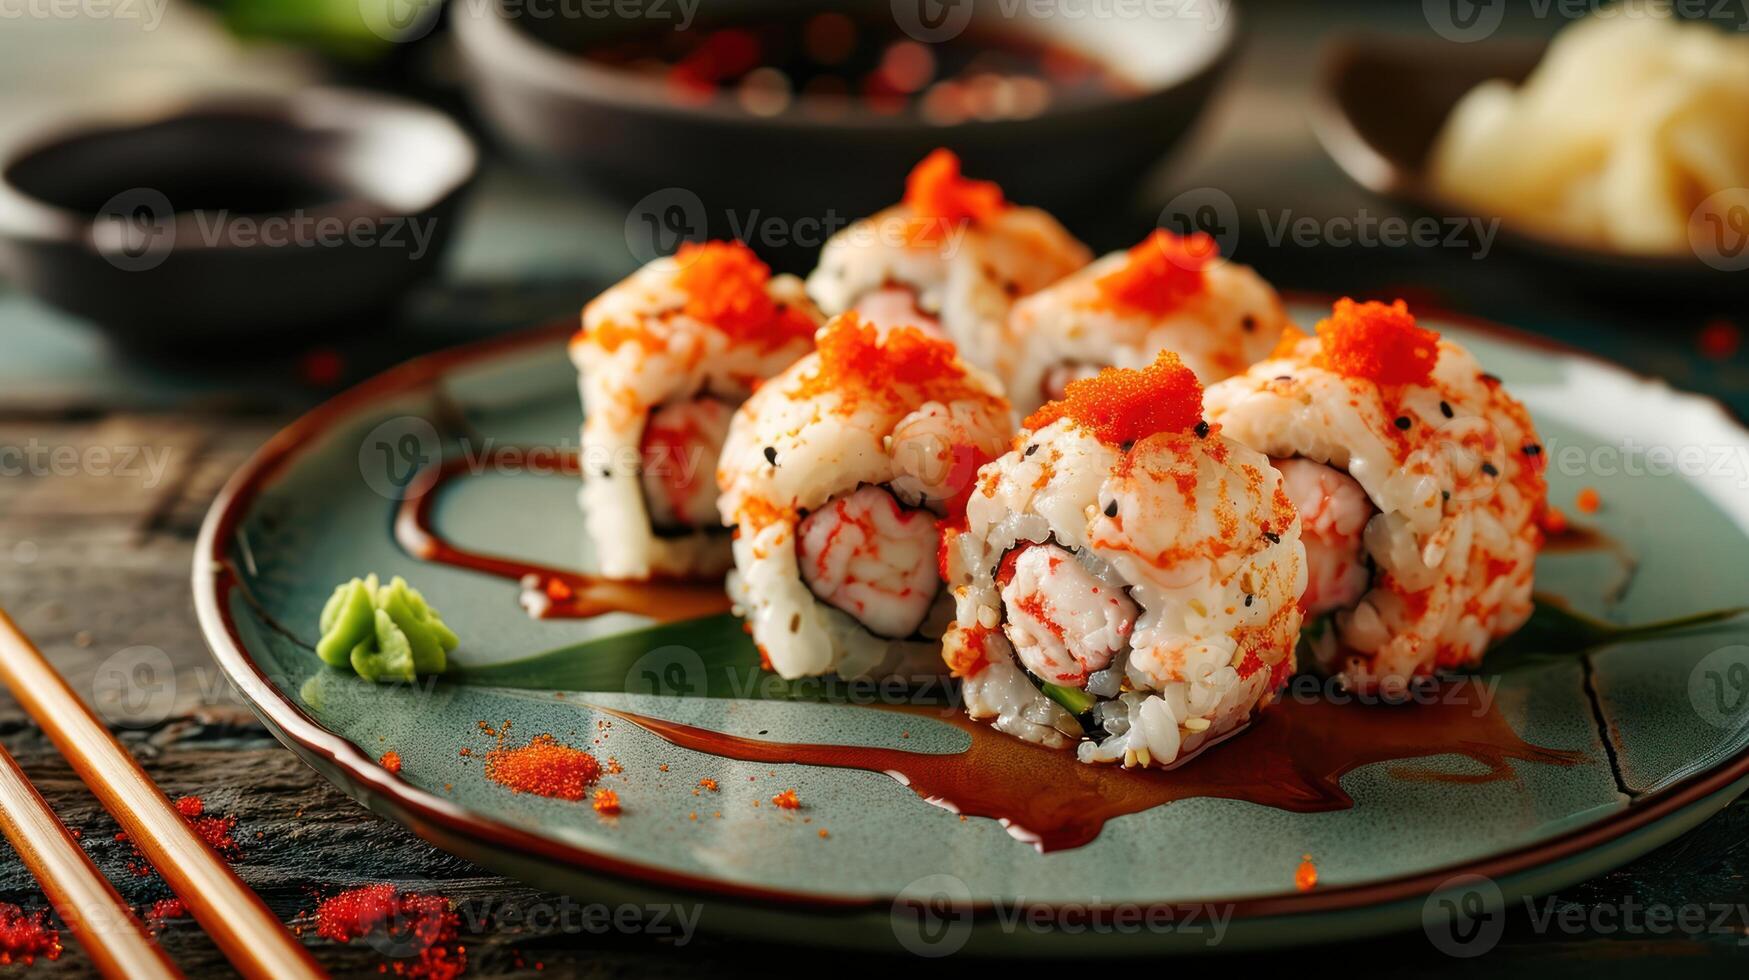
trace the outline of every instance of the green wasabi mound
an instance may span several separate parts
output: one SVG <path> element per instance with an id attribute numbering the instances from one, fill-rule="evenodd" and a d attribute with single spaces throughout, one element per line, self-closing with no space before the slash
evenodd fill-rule
<path id="1" fill-rule="evenodd" d="M 326 603 L 319 619 L 321 637 L 316 647 L 317 655 L 329 666 L 349 668 L 368 681 L 412 681 L 419 675 L 441 674 L 447 669 L 447 655 L 460 641 L 419 593 L 398 576 L 382 586 L 375 574 L 340 585 Z"/>

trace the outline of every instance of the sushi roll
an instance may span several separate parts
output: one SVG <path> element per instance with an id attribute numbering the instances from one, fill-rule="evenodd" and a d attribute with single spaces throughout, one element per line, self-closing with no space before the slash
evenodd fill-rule
<path id="1" fill-rule="evenodd" d="M 653 261 L 588 304 L 568 351 L 578 370 L 585 416 L 581 437 L 582 503 L 586 531 L 602 574 L 616 578 L 722 575 L 731 563 L 730 541 L 717 520 L 715 468 L 733 411 L 759 382 L 780 372 L 812 349 L 812 336 L 822 320 L 795 276 L 776 276 L 739 241 L 683 245 L 675 255 Z"/>
<path id="2" fill-rule="evenodd" d="M 1401 300 L 1391 305 L 1342 299 L 1310 336 L 1291 330 L 1272 357 L 1207 391 L 1207 416 L 1234 439 L 1274 458 L 1303 523 L 1310 578 L 1302 601 L 1308 620 L 1304 641 L 1316 665 L 1356 689 L 1397 696 L 1439 671 L 1477 663 L 1493 641 L 1518 629 L 1532 612 L 1533 565 L 1541 540 L 1539 519 L 1547 503 L 1542 448 L 1527 411 L 1464 348 L 1419 325 Z"/>
<path id="3" fill-rule="evenodd" d="M 818 349 L 760 388 L 733 417 L 718 469 L 722 522 L 736 527 L 729 593 L 769 667 L 787 678 L 836 672 L 845 677 L 940 675 L 939 639 L 952 610 L 937 567 L 940 520 L 958 515 L 979 466 L 1004 450 L 1013 432 L 1010 407 L 993 379 L 959 361 L 952 346 L 909 326 L 879 330 L 851 313 L 832 320 L 818 335 Z"/>
<path id="4" fill-rule="evenodd" d="M 957 156 L 942 148 L 924 159 L 909 175 L 903 202 L 844 228 L 825 244 L 818 267 L 807 277 L 808 292 L 829 316 L 853 310 L 878 326 L 916 325 L 954 342 L 968 363 L 992 370 L 1005 321 L 1015 300 L 1041 289 L 1088 263 L 1092 254 L 1045 211 L 1009 204 L 997 184 L 963 178 Z"/>
<path id="5" fill-rule="evenodd" d="M 1292 672 L 1306 570 L 1298 519 L 1268 458 L 1229 439 L 1202 419 L 1200 384 L 1178 357 L 1166 352 L 1143 370 L 1112 369 L 1068 385 L 1066 395 L 1029 417 L 1010 451 L 981 470 L 963 522 L 943 546 L 943 561 L 956 605 L 955 621 L 944 638 L 943 656 L 961 686 L 968 712 L 1010 735 L 1050 747 L 1074 746 L 1081 762 L 1168 767 L 1236 731 L 1273 698 Z"/>
<path id="6" fill-rule="evenodd" d="M 1006 341 L 998 349 L 998 370 L 1019 413 L 1030 412 L 1046 401 L 1061 398 L 1067 382 L 1095 374 L 1105 366 L 1143 368 L 1162 350 L 1174 351 L 1205 385 L 1229 377 L 1268 355 L 1290 320 L 1276 291 L 1250 267 L 1221 260 L 1214 240 L 1202 232 L 1184 238 L 1162 229 L 1127 251 L 1113 253 L 1041 291 L 1017 301 L 1009 317 Z"/>

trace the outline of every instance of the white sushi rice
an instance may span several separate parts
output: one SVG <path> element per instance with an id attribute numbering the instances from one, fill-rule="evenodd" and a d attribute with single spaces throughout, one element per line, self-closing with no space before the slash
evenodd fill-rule
<path id="1" fill-rule="evenodd" d="M 806 357 L 763 386 L 736 412 L 718 469 L 722 520 L 737 527 L 733 545 L 735 569 L 728 578 L 729 593 L 771 669 L 788 679 L 834 672 L 846 677 L 939 675 L 939 637 L 952 613 L 952 603 L 941 589 L 916 635 L 896 638 L 878 635 L 850 613 L 820 600 L 802 577 L 798 556 L 798 527 L 805 514 L 867 487 L 887 488 L 899 502 L 938 514 L 973 473 L 962 458 L 988 459 L 1004 451 L 1012 432 L 1011 412 L 994 379 L 968 366 L 955 384 L 902 384 L 878 391 L 866 390 L 853 379 L 810 395 L 797 391 L 820 372 L 820 355 Z M 924 558 L 933 570 L 937 556 L 931 548 Z"/>
<path id="2" fill-rule="evenodd" d="M 1059 747 L 1076 743 L 1080 760 L 1137 766 L 1174 764 L 1240 727 L 1290 672 L 1306 570 L 1298 520 L 1279 493 L 1279 476 L 1264 456 L 1214 434 L 1160 433 L 1139 441 L 1128 451 L 1106 444 L 1068 418 L 1017 439 L 1015 448 L 984 468 L 967 509 L 967 526 L 947 548 L 957 616 L 944 641 L 944 658 L 960 677 L 969 714 L 1024 740 Z M 1126 595 L 1141 612 L 1107 667 L 1089 673 L 1080 687 L 1101 699 L 1094 711 L 1105 735 L 1089 740 L 1074 716 L 1039 690 L 1016 650 L 1017 631 L 998 582 L 999 566 L 1011 549 L 1050 541 L 1073 553 L 1083 568 L 1074 577 Z M 1087 647 L 1108 646 L 1124 629 L 1111 619 L 1071 608 L 1062 619 L 1087 623 L 1093 630 L 1073 639 Z M 1061 593 L 1048 597 L 1053 606 L 1069 607 L 1077 598 Z"/>
<path id="3" fill-rule="evenodd" d="M 908 244 L 905 233 L 917 217 L 902 203 L 850 225 L 832 237 L 823 248 L 818 266 L 807 278 L 808 293 L 829 317 L 853 309 L 866 297 L 896 285 L 912 291 L 916 308 L 935 320 L 943 336 L 954 342 L 968 363 L 993 371 L 1006 321 L 1015 299 L 1035 292 L 1088 263 L 1092 254 L 1049 214 L 1036 208 L 1009 206 L 992 219 L 949 225 L 938 246 Z M 881 316 L 871 308 L 865 315 Z M 904 324 L 881 322 L 881 327 Z"/>
<path id="4" fill-rule="evenodd" d="M 613 578 L 642 579 L 654 574 L 701 576 L 722 574 L 733 561 L 727 535 L 715 526 L 674 534 L 659 534 L 653 526 L 644 488 L 646 463 L 642 446 L 646 425 L 654 409 L 700 397 L 712 397 L 733 408 L 746 398 L 755 383 L 782 370 L 812 349 L 806 337 L 778 345 L 736 343 L 717 326 L 684 314 L 688 297 L 675 283 L 680 266 L 673 256 L 653 261 L 585 306 L 582 329 L 568 349 L 580 373 L 579 387 L 584 408 L 580 460 L 583 482 L 579 500 L 600 573 Z M 771 278 L 767 290 L 775 301 L 821 320 L 797 277 L 782 275 Z M 659 464 L 685 466 L 709 484 L 718 460 L 706 450 L 695 459 L 665 460 Z"/>
<path id="5" fill-rule="evenodd" d="M 1217 259 L 1204 269 L 1205 289 L 1186 298 L 1181 306 L 1162 316 L 1112 303 L 1099 284 L 1099 279 L 1125 268 L 1130 253 L 1117 251 L 1013 305 L 1002 342 L 997 346 L 996 371 L 1003 380 L 1017 411 L 1024 416 L 1062 393 L 1045 389 L 1059 387 L 1061 379 L 1090 376 L 1106 365 L 1135 369 L 1148 366 L 1161 351 L 1174 351 L 1205 385 L 1237 373 L 1268 355 L 1290 321 L 1277 292 L 1250 267 Z"/>
<path id="6" fill-rule="evenodd" d="M 1364 379 L 1344 377 L 1320 365 L 1318 338 L 1306 336 L 1289 350 L 1206 390 L 1206 416 L 1237 441 L 1276 458 L 1300 458 L 1344 471 L 1358 483 L 1377 510 L 1364 529 L 1365 550 L 1374 567 L 1372 586 L 1354 607 L 1333 614 L 1333 628 L 1306 631 L 1318 667 L 1361 689 L 1399 695 L 1439 670 L 1477 663 L 1494 640 L 1518 629 L 1532 612 L 1533 571 L 1541 533 L 1535 521 L 1546 491 L 1531 450 L 1539 441 L 1528 415 L 1463 347 L 1443 339 L 1429 385 L 1403 385 L 1389 392 Z"/>

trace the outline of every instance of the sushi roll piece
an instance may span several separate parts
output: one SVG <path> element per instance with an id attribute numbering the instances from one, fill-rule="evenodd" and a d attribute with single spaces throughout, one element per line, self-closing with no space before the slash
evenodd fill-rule
<path id="1" fill-rule="evenodd" d="M 1214 240 L 1201 232 L 1183 238 L 1161 228 L 1130 250 L 1105 255 L 1089 266 L 1016 303 L 1008 319 L 1006 342 L 998 347 L 998 370 L 1019 413 L 1031 412 L 1044 402 L 1062 397 L 1067 382 L 1094 375 L 1103 367 L 1145 368 L 1160 351 L 1173 350 L 1205 385 L 1236 374 L 1268 355 L 1290 321 L 1276 291 L 1250 267 L 1222 260 Z"/>
<path id="2" fill-rule="evenodd" d="M 1167 352 L 1142 370 L 1112 369 L 1068 385 L 1066 395 L 1029 417 L 1010 451 L 981 470 L 962 525 L 944 544 L 942 560 L 956 604 L 956 619 L 944 638 L 943 657 L 961 683 L 968 713 L 1017 738 L 1052 747 L 1074 746 L 1081 762 L 1170 767 L 1237 730 L 1276 695 L 1294 669 L 1305 568 L 1299 521 L 1267 456 L 1238 444 L 1202 420 L 1201 389 L 1193 371 Z"/>
<path id="3" fill-rule="evenodd" d="M 761 381 L 776 374 L 813 349 L 812 338 L 822 319 L 795 276 L 772 276 L 768 267 L 739 241 L 683 245 L 674 256 L 657 259 L 595 298 L 584 310 L 582 328 L 568 347 L 578 371 L 585 415 L 581 438 L 582 503 L 586 531 L 602 574 L 616 578 L 719 576 L 731 565 L 730 541 L 717 520 L 715 469 L 733 411 Z"/>
<path id="4" fill-rule="evenodd" d="M 1291 330 L 1272 357 L 1208 389 L 1207 416 L 1233 438 L 1275 459 L 1289 496 L 1301 514 L 1310 572 L 1303 603 L 1308 619 L 1304 640 L 1316 665 L 1356 689 L 1398 696 L 1440 671 L 1478 663 L 1492 642 L 1517 630 L 1532 612 L 1533 569 L 1547 497 L 1542 448 L 1528 413 L 1464 348 L 1419 325 L 1401 300 L 1391 305 L 1342 299 L 1311 336 Z"/>
<path id="5" fill-rule="evenodd" d="M 951 345 L 908 326 L 882 331 L 851 313 L 832 320 L 818 335 L 818 349 L 760 388 L 734 415 L 718 469 L 722 521 L 736 528 L 728 590 L 768 666 L 787 679 L 835 672 L 844 677 L 940 675 L 939 639 L 953 608 L 937 567 L 941 521 L 959 513 L 980 465 L 1005 450 L 1012 433 L 1011 411 L 995 380 L 961 362 Z"/>
<path id="6" fill-rule="evenodd" d="M 808 292 L 829 316 L 853 310 L 877 326 L 916 325 L 954 342 L 968 363 L 993 370 L 1005 320 L 1015 300 L 1041 289 L 1087 264 L 1092 254 L 1045 211 L 1009 204 L 997 184 L 963 178 L 957 156 L 938 148 L 910 173 L 902 203 L 854 223 L 833 236 L 825 245 L 818 266 L 807 279 Z"/>

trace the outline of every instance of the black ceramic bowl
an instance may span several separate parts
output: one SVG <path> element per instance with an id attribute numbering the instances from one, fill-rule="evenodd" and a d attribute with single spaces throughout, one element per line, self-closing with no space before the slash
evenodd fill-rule
<path id="1" fill-rule="evenodd" d="M 1131 90 L 1053 106 L 1030 118 L 933 124 L 914 111 L 887 116 L 855 111 L 834 117 L 804 91 L 777 115 L 757 116 L 727 97 L 699 105 L 677 104 L 661 79 L 578 56 L 592 46 L 673 27 L 580 15 L 533 17 L 515 0 L 452 5 L 452 24 L 479 111 L 505 141 L 578 177 L 629 205 L 628 243 L 639 253 L 639 218 L 667 226 L 678 216 L 697 224 L 701 204 L 710 226 L 686 231 L 747 238 L 762 251 L 819 245 L 816 222 L 838 225 L 896 201 L 908 170 L 933 148 L 946 145 L 962 155 L 968 175 L 999 181 L 1013 200 L 1073 216 L 1120 208 L 1141 178 L 1186 131 L 1210 96 L 1235 47 L 1237 21 L 1230 3 L 1185 5 L 1186 15 L 1165 19 L 1134 17 L 1036 20 L 1025 14 L 1033 5 L 991 0 L 717 0 L 698 9 L 698 24 L 734 24 L 839 11 L 898 28 L 911 37 L 940 37 L 963 25 L 975 36 L 1023 36 L 1062 44 L 1113 69 L 1131 84 Z M 769 233 L 757 231 L 757 223 L 772 220 Z"/>
<path id="2" fill-rule="evenodd" d="M 442 114 L 397 99 L 313 88 L 285 97 L 224 97 L 162 106 L 127 116 L 82 122 L 25 138 L 0 152 L 0 270 L 50 304 L 94 321 L 131 346 L 162 350 L 220 350 L 271 336 L 328 334 L 388 309 L 417 280 L 434 270 L 455 223 L 455 204 L 477 169 L 477 150 L 462 130 Z"/>

